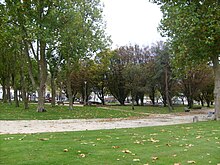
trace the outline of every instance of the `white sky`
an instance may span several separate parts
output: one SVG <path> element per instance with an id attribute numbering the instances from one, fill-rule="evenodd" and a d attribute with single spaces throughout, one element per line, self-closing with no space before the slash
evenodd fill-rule
<path id="1" fill-rule="evenodd" d="M 157 30 L 158 25 L 162 17 L 162 13 L 157 5 L 151 3 L 147 0 L 101 0 L 104 4 L 104 19 L 107 23 L 107 33 L 110 35 L 113 42 L 113 48 L 118 46 L 122 46 L 132 44 L 137 44 L 141 46 L 148 45 L 150 46 L 151 44 L 164 39 L 162 38 Z"/>

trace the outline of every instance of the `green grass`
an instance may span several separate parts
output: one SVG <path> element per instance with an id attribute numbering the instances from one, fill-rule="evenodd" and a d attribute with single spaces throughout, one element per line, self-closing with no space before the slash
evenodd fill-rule
<path id="1" fill-rule="evenodd" d="M 74 110 L 68 110 L 68 106 L 59 106 L 51 107 L 51 105 L 45 105 L 45 110 L 46 108 L 47 112 L 40 113 L 36 112 L 37 106 L 36 104 L 30 104 L 28 110 L 25 110 L 22 105 L 16 109 L 13 103 L 12 105 L 0 103 L 0 120 L 27 120 L 32 119 L 43 120 L 47 120 L 68 119 L 75 119 L 102 118 L 123 118 L 137 116 L 143 116 L 143 115 L 131 112 L 127 112 L 119 111 L 109 110 L 99 107 L 90 106 L 80 107 L 74 107 Z"/>
<path id="2" fill-rule="evenodd" d="M 129 111 L 133 112 L 132 111 L 144 113 L 162 114 L 165 114 L 170 113 L 169 111 L 168 107 L 158 106 L 137 106 L 133 107 L 136 109 L 132 110 L 132 108 L 129 104 L 129 106 L 109 106 L 113 109 L 120 109 Z M 181 112 L 184 112 L 184 108 L 181 104 L 180 106 L 174 106 L 174 110 L 171 113 Z"/>
<path id="3" fill-rule="evenodd" d="M 0 120 L 27 120 L 31 119 L 44 120 L 70 119 L 80 119 L 85 118 L 83 119 L 100 118 L 117 118 L 138 117 L 142 117 L 149 114 L 165 114 L 170 113 L 167 107 L 157 106 L 135 106 L 134 110 L 131 109 L 131 106 L 114 106 L 98 107 L 92 106 L 78 107 L 74 107 L 74 110 L 68 110 L 68 106 L 57 106 L 53 107 L 49 104 L 45 105 L 47 112 L 43 113 L 40 113 L 36 112 L 37 106 L 37 104 L 30 104 L 29 107 L 31 107 L 27 110 L 24 109 L 22 103 L 19 108 L 15 108 L 14 102 L 12 105 L 5 103 L 0 102 Z M 175 106 L 173 111 L 171 113 L 185 112 L 184 111 L 184 107 L 182 106 Z M 190 110 L 193 111 L 197 111 L 196 109 L 194 110 Z"/>
<path id="4" fill-rule="evenodd" d="M 194 161 L 199 165 L 205 165 L 209 164 L 216 165 L 220 163 L 220 159 L 219 155 L 220 151 L 220 121 L 210 121 L 208 122 L 201 122 L 189 124 L 170 126 L 162 126 L 141 128 L 127 129 L 102 130 L 96 131 L 71 132 L 55 133 L 26 134 L 6 135 L 0 135 L 0 164 L 9 165 L 40 165 L 38 164 L 47 165 L 69 165 L 67 164 L 82 165 L 86 164 L 91 165 L 116 165 L 120 164 L 125 165 L 144 165 L 142 164 L 172 165 L 175 163 L 181 163 L 181 165 L 189 165 L 188 161 Z M 68 150 L 68 152 L 64 152 L 64 148 Z"/>

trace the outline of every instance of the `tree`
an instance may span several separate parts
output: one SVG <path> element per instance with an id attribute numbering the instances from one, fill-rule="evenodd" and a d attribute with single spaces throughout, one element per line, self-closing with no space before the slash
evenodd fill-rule
<path id="1" fill-rule="evenodd" d="M 143 71 L 140 65 L 128 64 L 125 68 L 123 74 L 123 76 L 126 82 L 125 87 L 130 91 L 132 100 L 132 110 L 134 110 L 134 103 L 136 96 L 137 98 L 138 92 L 140 92 L 142 87 L 142 83 L 143 73 L 142 71 Z"/>
<path id="2" fill-rule="evenodd" d="M 107 85 L 110 92 L 120 103 L 122 105 L 124 105 L 125 100 L 129 93 L 129 90 L 125 87 L 126 83 L 126 81 L 123 75 L 124 69 L 124 62 L 119 54 L 119 50 L 115 50 L 113 56 L 110 60 L 110 65 L 109 70 L 107 74 Z"/>
<path id="3" fill-rule="evenodd" d="M 105 104 L 105 100 L 104 97 L 107 91 L 107 75 L 110 65 L 110 59 L 112 58 L 113 52 L 108 49 L 106 49 L 101 52 L 96 54 L 94 61 L 94 67 L 92 71 L 93 73 L 93 79 L 92 77 L 93 90 L 97 95 L 98 97 L 101 101 L 103 105 Z"/>
<path id="4" fill-rule="evenodd" d="M 9 0 L 5 0 L 5 2 L 0 2 L 2 11 L 4 10 L 6 14 L 5 13 L 1 19 L 2 24 L 1 28 L 5 26 L 17 32 L 15 37 L 19 39 L 19 43 L 22 51 L 26 57 L 29 68 L 29 76 L 33 86 L 38 92 L 38 106 L 37 111 L 42 112 L 45 110 L 44 105 L 45 90 L 48 73 L 48 64 L 50 64 L 50 69 L 52 77 L 52 84 L 54 80 L 55 72 L 52 65 L 57 65 L 50 60 L 50 57 L 56 54 L 56 56 L 62 56 L 62 63 L 66 65 L 66 78 L 70 78 L 71 70 L 74 65 L 82 57 L 87 56 L 92 54 L 106 46 L 107 40 L 105 36 L 104 27 L 102 20 L 102 7 L 99 0 L 90 1 L 84 0 L 75 1 L 71 0 L 57 1 L 58 0 L 45 1 L 41 0 L 31 1 L 25 1 L 17 0 L 13 1 Z M 38 76 L 35 80 L 33 73 L 33 62 L 37 63 Z M 69 80 L 67 84 L 70 98 L 71 96 L 71 85 Z M 72 109 L 72 103 L 70 100 L 70 109 Z M 3 33 L 5 38 L 7 37 L 7 33 Z M 12 42 L 17 43 L 14 39 Z M 53 94 L 54 96 L 54 89 Z"/>
<path id="5" fill-rule="evenodd" d="M 159 29 L 162 35 L 169 37 L 171 43 L 174 56 L 175 63 L 177 67 L 183 65 L 187 65 L 190 63 L 194 65 L 197 63 L 205 63 L 212 62 L 215 78 L 215 87 L 214 91 L 215 107 L 215 117 L 216 121 L 219 117 L 220 105 L 220 39 L 220 27 L 219 23 L 220 17 L 220 4 L 219 0 L 206 0 L 202 1 L 198 0 L 193 1 L 189 0 L 181 0 L 177 1 L 173 0 L 152 0 L 152 2 L 159 4 L 163 15 Z"/>
<path id="6" fill-rule="evenodd" d="M 154 53 L 155 59 L 156 78 L 158 89 L 162 95 L 164 106 L 167 106 L 168 104 L 169 111 L 172 111 L 173 107 L 172 106 L 172 91 L 173 79 L 171 63 L 171 57 L 169 48 L 167 43 L 165 43 L 161 41 L 162 42 L 157 42 L 156 44 L 151 47 L 151 51 L 153 55 Z"/>
<path id="7" fill-rule="evenodd" d="M 72 98 L 72 94 L 71 83 L 75 83 L 70 79 L 74 66 L 78 64 L 79 60 L 84 58 L 91 57 L 95 53 L 100 50 L 106 47 L 108 43 L 108 40 L 104 32 L 104 28 L 102 20 L 102 7 L 100 4 L 100 0 L 89 1 L 85 0 L 78 1 L 70 1 L 72 2 L 67 9 L 70 13 L 63 15 L 66 20 L 64 30 L 62 28 L 60 41 L 61 43 L 59 48 L 64 60 L 64 67 L 66 72 L 67 86 L 67 90 L 69 98 Z M 73 109 L 72 100 L 73 99 L 69 99 L 69 109 Z"/>

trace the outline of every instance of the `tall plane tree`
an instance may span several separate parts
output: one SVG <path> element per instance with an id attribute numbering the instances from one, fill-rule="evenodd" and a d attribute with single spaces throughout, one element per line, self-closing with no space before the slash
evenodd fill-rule
<path id="1" fill-rule="evenodd" d="M 212 64 L 215 76 L 215 87 L 214 91 L 215 107 L 215 117 L 216 121 L 219 117 L 220 105 L 220 39 L 220 26 L 219 22 L 220 18 L 220 0 L 202 0 L 204 1 L 196 0 L 195 1 L 189 0 L 151 0 L 155 3 L 159 4 L 163 15 L 159 29 L 163 35 L 169 37 L 175 55 L 174 57 L 176 66 L 186 65 L 190 63 L 196 65 L 196 63 L 205 63 L 212 62 Z"/>
<path id="2" fill-rule="evenodd" d="M 75 66 L 78 65 L 79 60 L 91 56 L 98 51 L 105 47 L 108 42 L 104 30 L 104 25 L 102 19 L 102 6 L 99 0 L 87 1 L 89 0 L 81 0 L 77 1 L 71 0 L 69 5 L 67 6 L 66 11 L 68 13 L 65 13 L 62 20 L 65 25 L 63 29 L 60 32 L 61 37 L 60 38 L 60 46 L 59 48 L 64 60 L 63 67 L 65 71 L 67 87 L 67 91 L 69 99 L 69 109 L 72 110 L 73 108 L 73 103 L 72 99 L 73 95 L 71 85 L 72 81 L 71 80 L 71 76 Z"/>

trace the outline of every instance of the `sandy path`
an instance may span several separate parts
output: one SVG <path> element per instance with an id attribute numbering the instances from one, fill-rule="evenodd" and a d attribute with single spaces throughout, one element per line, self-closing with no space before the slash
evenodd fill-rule
<path id="1" fill-rule="evenodd" d="M 144 127 L 148 126 L 169 125 L 187 123 L 193 123 L 193 116 L 197 116 L 199 121 L 203 121 L 208 120 L 206 111 L 201 113 L 195 113 L 197 114 L 191 113 L 173 114 L 155 115 L 151 115 L 147 117 L 143 118 L 118 119 L 76 119 L 54 120 L 15 120 L 11 121 L 1 120 L 0 123 L 0 134 L 16 134 L 31 133 L 52 132 L 76 131 L 91 130 L 109 129 L 122 128 L 127 128 Z"/>

